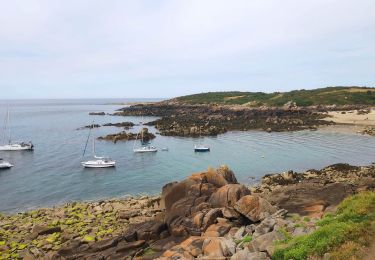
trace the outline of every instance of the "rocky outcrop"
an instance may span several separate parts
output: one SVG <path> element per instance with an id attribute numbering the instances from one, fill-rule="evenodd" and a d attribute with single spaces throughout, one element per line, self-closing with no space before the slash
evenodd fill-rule
<path id="1" fill-rule="evenodd" d="M 115 143 L 119 141 L 127 141 L 139 139 L 139 141 L 142 135 L 143 137 L 143 141 L 146 142 L 147 142 L 155 138 L 156 138 L 156 136 L 148 131 L 148 128 L 143 128 L 140 133 L 132 133 L 123 131 L 123 132 L 118 133 L 114 134 L 110 134 L 106 136 L 102 137 L 98 137 L 98 140 L 102 140 L 111 141 Z"/>
<path id="2" fill-rule="evenodd" d="M 312 217 L 319 217 L 326 211 L 332 210 L 345 198 L 361 190 L 370 190 L 375 189 L 375 166 L 358 167 L 345 164 L 335 164 L 319 170 L 309 170 L 303 173 L 296 173 L 291 171 L 279 174 L 266 175 L 262 179 L 261 185 L 253 188 L 253 194 L 258 194 L 272 203 L 291 212 Z"/>
<path id="3" fill-rule="evenodd" d="M 79 130 L 90 129 L 102 127 L 98 124 L 92 124 L 90 125 L 85 126 L 75 129 L 77 130 Z"/>
<path id="4" fill-rule="evenodd" d="M 317 126 L 331 124 L 331 123 L 320 119 L 326 116 L 316 112 L 317 108 L 304 108 L 289 106 L 278 108 L 265 107 L 253 108 L 242 106 L 214 105 L 191 105 L 160 102 L 159 103 L 144 105 L 135 105 L 123 108 L 114 114 L 120 116 L 157 116 L 162 118 L 146 124 L 155 126 L 162 135 L 171 136 L 182 136 L 197 137 L 201 135 L 216 135 L 233 130 L 248 130 L 255 129 L 264 130 L 269 132 L 276 131 L 289 131 L 309 129 L 316 129 Z"/>
<path id="5" fill-rule="evenodd" d="M 119 127 L 124 127 L 122 128 L 128 129 L 132 128 L 135 124 L 132 122 L 122 122 L 120 123 L 107 123 L 102 125 L 104 126 Z"/>
<path id="6" fill-rule="evenodd" d="M 164 221 L 156 222 L 157 215 L 163 213 L 160 204 L 160 197 L 139 197 L 84 203 L 73 202 L 59 207 L 40 209 L 13 215 L 0 215 L 0 259 L 17 259 L 16 255 L 25 259 L 51 259 L 52 255 L 74 260 L 84 256 L 95 254 L 111 255 L 117 253 L 108 249 L 116 246 L 119 251 L 127 249 L 133 250 L 146 246 L 145 240 L 141 244 L 138 239 L 153 238 L 157 239 L 163 236 L 162 232 L 165 228 Z M 131 211 L 135 214 L 126 214 Z"/>
<path id="7" fill-rule="evenodd" d="M 367 126 L 369 127 L 367 127 L 363 130 L 361 132 L 362 134 L 366 134 L 371 136 L 375 136 L 375 127 Z"/>
<path id="8" fill-rule="evenodd" d="M 104 112 L 90 112 L 89 115 L 98 115 L 103 116 L 107 114 Z"/>

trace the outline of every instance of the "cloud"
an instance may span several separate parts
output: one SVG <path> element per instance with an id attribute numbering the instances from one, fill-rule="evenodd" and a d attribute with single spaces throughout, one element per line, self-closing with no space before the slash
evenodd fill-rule
<path id="1" fill-rule="evenodd" d="M 156 1 L 149 0 L 137 1 L 105 1 L 73 0 L 60 1 L 36 0 L 22 1 L 14 0 L 1 2 L 0 19 L 0 89 L 7 89 L 5 97 L 81 97 L 88 95 L 99 97 L 104 95 L 143 96 L 176 95 L 200 91 L 229 89 L 273 91 L 300 87 L 305 88 L 335 84 L 373 84 L 374 51 L 375 37 L 373 30 L 375 23 L 375 1 L 324 0 L 306 1 L 246 0 L 226 1 L 222 0 Z M 100 88 L 106 88 L 105 95 Z"/>

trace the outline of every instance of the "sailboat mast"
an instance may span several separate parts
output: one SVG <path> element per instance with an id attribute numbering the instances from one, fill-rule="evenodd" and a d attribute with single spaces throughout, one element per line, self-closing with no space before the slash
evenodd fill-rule
<path id="1" fill-rule="evenodd" d="M 93 135 L 93 156 L 96 157 L 96 149 L 95 142 L 95 138 Z"/>
<path id="2" fill-rule="evenodd" d="M 8 135 L 8 143 L 11 144 L 11 135 L 10 120 L 10 113 L 8 108 L 7 115 L 7 119 Z"/>

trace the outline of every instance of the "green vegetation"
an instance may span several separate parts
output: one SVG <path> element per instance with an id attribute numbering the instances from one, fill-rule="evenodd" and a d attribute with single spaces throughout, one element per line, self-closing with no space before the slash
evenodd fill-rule
<path id="1" fill-rule="evenodd" d="M 297 90 L 283 93 L 281 92 L 268 93 L 258 92 L 241 92 L 237 91 L 229 92 L 213 92 L 190 95 L 177 98 L 178 101 L 194 104 L 235 104 L 253 106 L 255 107 L 263 105 L 274 106 L 281 106 L 290 101 L 295 102 L 298 106 L 323 105 L 330 105 L 334 104 L 339 105 L 356 104 L 371 105 L 375 105 L 375 88 L 359 87 L 329 87 L 311 90 Z"/>
<path id="2" fill-rule="evenodd" d="M 327 252 L 331 252 L 333 259 L 350 259 L 345 257 L 351 256 L 354 260 L 358 250 L 368 243 L 370 238 L 374 236 L 375 210 L 375 192 L 363 192 L 346 199 L 340 204 L 335 215 L 326 215 L 318 224 L 320 227 L 314 232 L 308 235 L 301 236 L 286 240 L 284 244 L 279 245 L 272 258 L 277 260 L 282 259 L 306 259 L 310 256 L 321 256 Z M 346 255 L 342 255 L 344 251 Z M 343 258 L 339 257 L 346 256 Z"/>

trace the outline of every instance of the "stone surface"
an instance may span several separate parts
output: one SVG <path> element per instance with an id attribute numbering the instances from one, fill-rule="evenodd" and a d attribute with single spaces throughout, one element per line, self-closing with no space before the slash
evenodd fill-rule
<path id="1" fill-rule="evenodd" d="M 247 195 L 247 196 L 242 197 L 236 204 L 234 208 L 240 213 L 242 214 L 250 220 L 254 222 L 256 222 L 260 221 L 264 219 L 268 216 L 276 212 L 277 211 L 275 207 L 270 204 L 269 202 L 262 198 L 258 196 L 251 195 Z"/>
<path id="2" fill-rule="evenodd" d="M 209 202 L 210 206 L 215 208 L 224 207 L 233 207 L 238 200 L 242 197 L 250 194 L 250 190 L 243 185 L 241 184 L 227 184 L 219 189 L 210 196 Z"/>
<path id="3" fill-rule="evenodd" d="M 285 239 L 285 237 L 280 233 L 276 231 L 271 231 L 273 232 L 267 233 L 256 238 L 252 241 L 250 242 L 249 247 L 250 251 L 254 252 L 258 251 L 263 252 L 267 252 L 268 255 L 272 255 L 274 253 L 275 247 L 275 243 L 276 241 Z"/>

